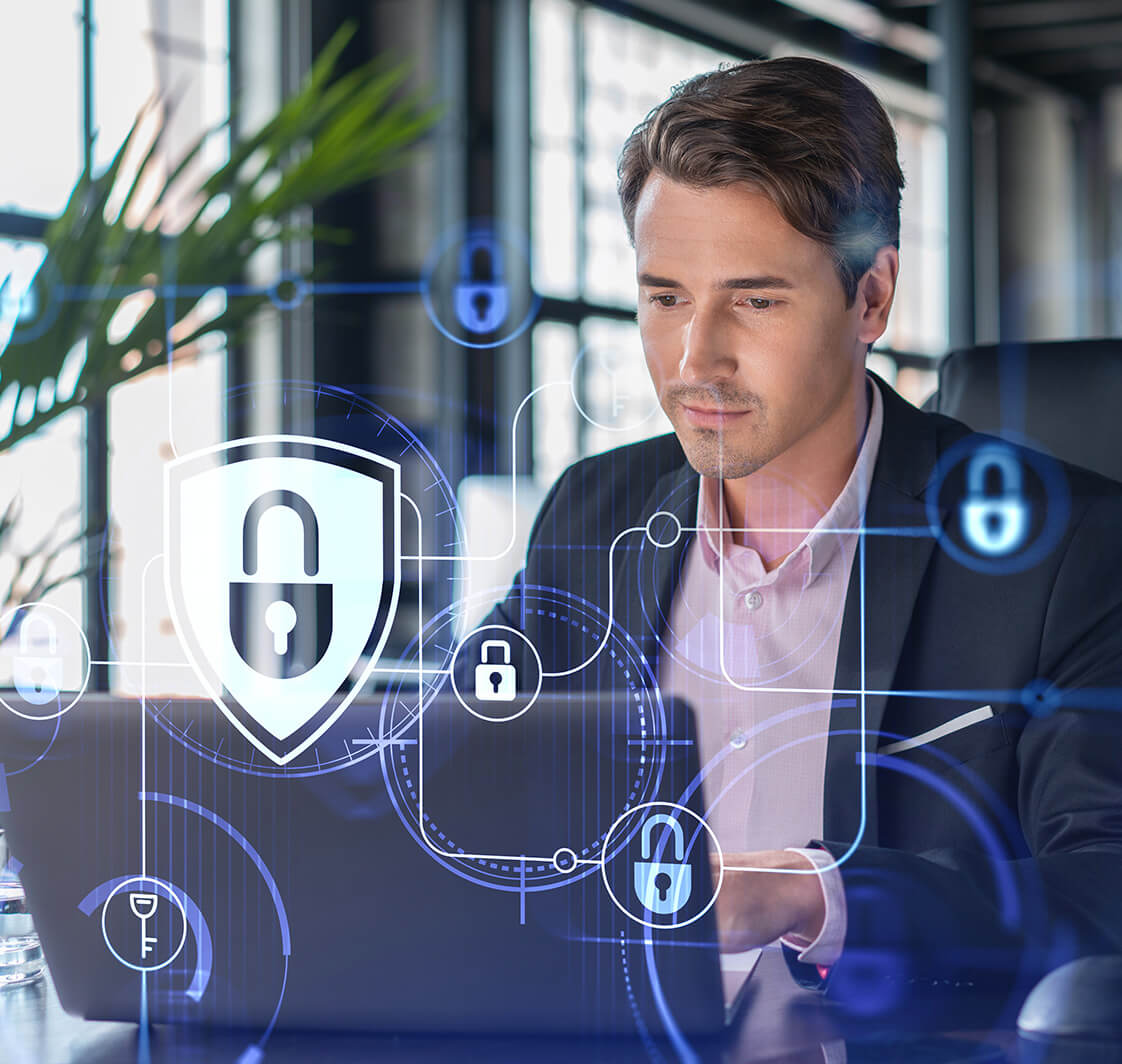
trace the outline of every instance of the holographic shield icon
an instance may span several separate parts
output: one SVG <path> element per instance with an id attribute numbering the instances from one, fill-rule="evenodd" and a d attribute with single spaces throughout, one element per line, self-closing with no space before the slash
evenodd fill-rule
<path id="1" fill-rule="evenodd" d="M 400 468 L 396 463 L 356 448 L 304 437 L 265 436 L 231 442 L 178 458 L 167 465 L 165 483 L 165 579 L 173 621 L 190 660 L 212 698 L 245 737 L 277 764 L 285 764 L 308 747 L 342 714 L 377 663 L 396 612 L 400 583 Z"/>

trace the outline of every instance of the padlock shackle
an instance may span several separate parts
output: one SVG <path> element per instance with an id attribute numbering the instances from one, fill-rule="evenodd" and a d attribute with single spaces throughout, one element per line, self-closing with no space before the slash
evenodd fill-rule
<path id="1" fill-rule="evenodd" d="M 306 499 L 294 491 L 283 489 L 277 489 L 263 494 L 253 501 L 247 511 L 243 524 L 243 571 L 250 576 L 257 574 L 259 562 L 259 527 L 262 518 L 267 511 L 275 507 L 284 507 L 293 510 L 301 520 L 303 539 L 303 568 L 306 576 L 316 576 L 319 568 L 318 549 L 319 545 L 318 524 L 314 511 Z"/>
<path id="2" fill-rule="evenodd" d="M 488 648 L 497 647 L 501 649 L 503 658 L 502 664 L 510 665 L 511 655 L 511 648 L 509 643 L 503 640 L 487 640 L 482 643 L 481 650 L 481 664 L 493 664 L 488 659 Z"/>
<path id="3" fill-rule="evenodd" d="M 460 251 L 460 282 L 503 283 L 504 265 L 502 249 L 493 232 L 487 228 L 476 228 L 469 231 L 465 237 Z M 489 258 L 490 276 L 485 278 L 474 278 L 475 255 L 480 250 L 487 251 Z"/>
<path id="4" fill-rule="evenodd" d="M 645 821 L 642 832 L 641 847 L 642 859 L 648 862 L 651 858 L 652 850 L 651 835 L 655 826 L 662 824 L 670 825 L 675 841 L 675 859 L 680 862 L 684 860 L 684 833 L 678 820 L 670 814 L 660 813 L 652 816 Z"/>
<path id="5" fill-rule="evenodd" d="M 986 494 L 985 478 L 988 471 L 992 468 L 998 469 L 1002 477 L 1001 495 L 1019 494 L 1022 489 L 1022 472 L 1019 462 L 1010 448 L 1002 443 L 988 443 L 978 448 L 971 459 L 967 471 L 967 492 L 970 497 L 985 498 Z"/>
<path id="6" fill-rule="evenodd" d="M 30 609 L 19 625 L 19 650 L 21 654 L 30 650 L 30 626 L 37 621 L 44 627 L 47 633 L 48 649 L 49 654 L 57 654 L 57 629 L 52 619 L 43 612 Z"/>

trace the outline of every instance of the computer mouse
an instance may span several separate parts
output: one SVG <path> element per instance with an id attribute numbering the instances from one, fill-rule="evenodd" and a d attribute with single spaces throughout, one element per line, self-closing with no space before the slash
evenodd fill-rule
<path id="1" fill-rule="evenodd" d="M 1037 1043 L 1048 1043 L 1058 1049 L 1069 1046 L 1080 1054 L 1070 1059 L 1088 1059 L 1087 1052 L 1098 1047 L 1093 1060 L 1122 1060 L 1122 954 L 1078 958 L 1049 973 L 1030 992 L 1018 1015 L 1018 1032 L 1022 1039 Z"/>

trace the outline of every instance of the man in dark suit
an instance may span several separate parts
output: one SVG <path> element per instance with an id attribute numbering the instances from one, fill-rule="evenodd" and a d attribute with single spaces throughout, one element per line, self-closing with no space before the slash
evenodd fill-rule
<path id="1" fill-rule="evenodd" d="M 980 438 L 952 419 L 920 412 L 865 370 L 865 354 L 886 329 L 898 273 L 900 173 L 893 130 L 880 104 L 862 83 L 834 66 L 808 59 L 779 59 L 714 72 L 682 85 L 633 132 L 620 159 L 620 195 L 637 256 L 640 330 L 648 369 L 675 433 L 577 462 L 555 484 L 536 521 L 523 574 L 489 620 L 525 631 L 550 671 L 580 664 L 523 600 L 530 587 L 598 603 L 639 644 L 659 685 L 692 698 L 711 764 L 804 710 L 824 690 L 823 728 L 798 734 L 782 773 L 768 768 L 773 750 L 722 782 L 722 794 L 740 795 L 727 830 L 743 849 L 723 856 L 727 872 L 716 904 L 723 947 L 739 950 L 781 938 L 793 975 L 807 986 L 946 985 L 1037 974 L 1079 953 L 1122 950 L 1122 752 L 1117 710 L 1122 700 L 1122 493 L 1112 481 Z M 966 503 L 1015 468 L 1018 480 L 980 521 L 966 519 Z M 730 669 L 726 609 L 753 634 L 750 653 Z M 722 600 L 719 625 L 683 633 L 707 600 Z M 612 682 L 606 662 L 593 658 L 584 683 Z"/>

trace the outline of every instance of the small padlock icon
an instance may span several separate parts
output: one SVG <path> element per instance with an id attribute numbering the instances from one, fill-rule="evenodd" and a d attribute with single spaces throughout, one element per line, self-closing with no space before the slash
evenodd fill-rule
<path id="1" fill-rule="evenodd" d="M 465 329 L 480 334 L 493 332 L 509 314 L 509 289 L 504 279 L 504 266 L 501 246 L 489 230 L 481 229 L 470 232 L 464 240 L 460 254 L 460 278 L 454 289 L 454 306 L 457 317 Z"/>
<path id="2" fill-rule="evenodd" d="M 979 449 L 971 459 L 967 472 L 967 495 L 961 506 L 961 520 L 964 535 L 974 550 L 983 555 L 994 556 L 1009 554 L 1021 546 L 1028 532 L 1030 509 L 1022 494 L 1022 472 L 1020 464 L 1010 449 L 1001 444 L 992 444 Z M 998 493 L 987 493 L 987 479 L 993 470 L 999 480 Z"/>
<path id="3" fill-rule="evenodd" d="M 242 567 L 244 575 L 253 576 L 258 573 L 261 521 L 264 514 L 275 507 L 290 508 L 300 518 L 302 542 L 299 553 L 302 564 L 292 564 L 292 578 L 282 581 L 232 581 L 230 585 L 230 629 L 233 642 L 242 660 L 263 675 L 281 678 L 291 678 L 305 673 L 323 658 L 330 641 L 333 625 L 333 585 L 300 578 L 317 576 L 319 571 L 319 542 L 318 523 L 311 505 L 300 494 L 287 490 L 273 490 L 260 496 L 249 506 L 243 522 L 242 539 Z M 255 636 L 263 627 L 270 633 L 264 660 L 254 660 Z M 303 633 L 314 627 L 315 657 L 309 661 L 300 654 L 301 648 L 314 640 Z M 315 613 L 306 609 L 309 597 L 315 597 Z M 304 610 L 299 609 L 299 600 L 304 601 Z M 300 589 L 312 589 L 311 596 Z"/>
<path id="4" fill-rule="evenodd" d="M 481 662 L 475 667 L 475 696 L 482 701 L 497 701 L 510 702 L 516 698 L 516 671 L 511 662 L 511 645 L 503 640 L 485 640 L 481 647 Z M 502 663 L 489 661 L 491 648 L 497 648 L 501 651 Z"/>
<path id="5" fill-rule="evenodd" d="M 641 846 L 642 860 L 634 864 L 634 886 L 636 894 L 644 908 L 655 914 L 664 915 L 676 913 L 687 903 L 692 890 L 692 867 L 684 861 L 684 833 L 678 820 L 669 814 L 655 814 L 646 820 L 642 828 Z M 660 824 L 668 825 L 673 833 L 676 862 L 652 861 L 652 831 Z"/>
<path id="6" fill-rule="evenodd" d="M 62 685 L 62 659 L 59 655 L 57 630 L 52 620 L 42 612 L 31 610 L 20 625 L 18 653 L 13 662 L 13 681 L 21 698 L 32 705 L 41 706 L 54 701 L 58 698 Z M 45 653 L 37 653 L 32 639 L 32 628 L 38 625 L 45 635 Z M 41 637 L 34 641 L 41 646 L 44 641 Z"/>

